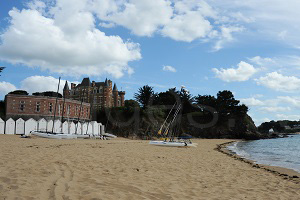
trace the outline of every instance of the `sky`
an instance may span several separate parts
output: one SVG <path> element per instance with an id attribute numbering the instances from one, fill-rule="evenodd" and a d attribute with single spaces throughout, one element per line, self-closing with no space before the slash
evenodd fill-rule
<path id="1" fill-rule="evenodd" d="M 0 0 L 0 66 L 6 67 L 0 78 L 0 100 L 9 92 L 18 89 L 26 90 L 30 93 L 49 90 L 56 91 L 59 76 L 63 85 L 65 81 L 79 83 L 85 76 L 100 83 L 107 78 L 117 84 L 118 90 L 126 90 L 126 99 L 132 99 L 139 87 L 147 84 L 154 87 L 154 92 L 161 92 L 173 87 L 179 88 L 184 85 L 192 95 L 216 95 L 218 91 L 229 90 L 233 92 L 236 98 L 249 107 L 249 114 L 258 126 L 262 122 L 273 120 L 300 120 L 300 36 L 300 2 L 296 0 L 273 0 L 271 4 L 269 0 L 254 0 L 250 1 L 228 0 L 83 0 Z"/>

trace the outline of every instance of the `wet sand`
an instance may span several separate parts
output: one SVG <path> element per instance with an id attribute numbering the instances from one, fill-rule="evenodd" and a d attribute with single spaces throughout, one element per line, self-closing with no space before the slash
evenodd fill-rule
<path id="1" fill-rule="evenodd" d="M 97 140 L 60 140 L 36 138 L 24 139 L 14 135 L 0 135 L 0 199 L 127 199 L 213 199 L 217 200 L 224 199 L 299 199 L 300 193 L 300 184 L 260 168 L 253 167 L 249 164 L 228 156 L 215 150 L 218 144 L 229 142 L 231 140 L 193 140 L 198 144 L 198 148 L 177 148 L 150 146 L 147 141 L 131 140 L 120 138 L 107 141 Z"/>

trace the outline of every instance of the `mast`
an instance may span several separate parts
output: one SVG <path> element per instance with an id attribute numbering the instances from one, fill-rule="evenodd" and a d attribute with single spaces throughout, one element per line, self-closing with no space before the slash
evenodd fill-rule
<path id="1" fill-rule="evenodd" d="M 75 136 L 77 133 L 78 123 L 79 123 L 81 111 L 83 102 L 83 98 L 81 98 L 81 103 L 79 112 L 77 122 L 75 132 Z"/>
<path id="2" fill-rule="evenodd" d="M 169 123 L 165 132 L 164 133 L 164 134 L 166 137 L 170 134 L 167 132 L 169 132 L 171 124 L 174 122 L 178 114 L 181 109 L 181 104 L 180 104 L 177 109 L 174 115 L 173 120 Z"/>
<path id="3" fill-rule="evenodd" d="M 57 91 L 57 95 L 55 105 L 54 111 L 53 122 L 52 133 L 53 135 L 54 127 L 55 118 L 56 114 L 56 110 L 58 98 L 58 94 L 60 85 L 60 81 L 61 77 L 59 77 L 59 81 Z"/>
<path id="4" fill-rule="evenodd" d="M 162 130 L 162 129 L 167 121 L 167 119 L 168 119 L 170 115 L 173 110 L 173 109 L 177 103 L 178 102 L 175 102 L 172 108 L 168 114 L 160 129 L 158 132 L 159 136 L 161 134 Z"/>

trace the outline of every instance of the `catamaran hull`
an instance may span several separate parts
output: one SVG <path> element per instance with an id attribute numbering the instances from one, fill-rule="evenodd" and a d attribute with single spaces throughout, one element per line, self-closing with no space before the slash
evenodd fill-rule
<path id="1" fill-rule="evenodd" d="M 177 147 L 182 147 L 186 146 L 191 147 L 196 147 L 197 144 L 193 143 L 177 142 L 160 141 L 159 141 L 150 141 L 149 144 L 158 146 L 162 146 Z"/>
<path id="2" fill-rule="evenodd" d="M 76 135 L 66 134 L 52 134 L 40 132 L 34 131 L 32 132 L 31 133 L 31 134 L 37 136 L 45 138 L 56 139 L 77 139 L 77 136 Z"/>

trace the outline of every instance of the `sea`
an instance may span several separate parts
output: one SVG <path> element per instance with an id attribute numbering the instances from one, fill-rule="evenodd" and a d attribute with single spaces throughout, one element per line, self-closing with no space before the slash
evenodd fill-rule
<path id="1" fill-rule="evenodd" d="M 246 141 L 236 142 L 226 147 L 231 151 L 244 158 L 255 161 L 258 164 L 262 164 L 287 168 L 292 169 L 300 173 L 300 134 L 298 135 L 291 135 L 285 138 L 267 139 L 250 141 Z"/>

